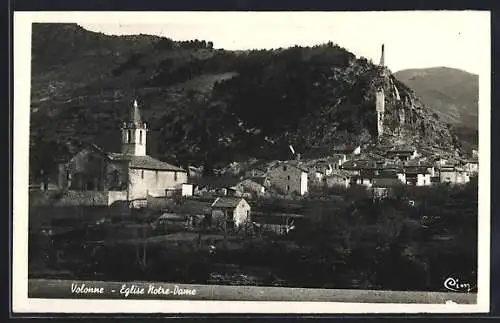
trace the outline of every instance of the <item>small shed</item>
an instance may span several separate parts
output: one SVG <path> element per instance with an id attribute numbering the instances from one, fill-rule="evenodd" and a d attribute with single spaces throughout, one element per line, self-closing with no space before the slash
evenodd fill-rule
<path id="1" fill-rule="evenodd" d="M 237 197 L 219 197 L 213 202 L 211 206 L 212 210 L 212 220 L 221 219 L 219 218 L 225 219 L 227 226 L 238 227 L 240 226 L 249 220 L 250 216 L 251 207 L 245 199 Z"/>

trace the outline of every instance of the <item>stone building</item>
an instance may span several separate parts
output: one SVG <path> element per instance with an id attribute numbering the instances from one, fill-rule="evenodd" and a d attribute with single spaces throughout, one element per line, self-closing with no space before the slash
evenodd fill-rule
<path id="1" fill-rule="evenodd" d="M 239 227 L 250 219 L 250 214 L 251 208 L 245 199 L 236 197 L 219 197 L 211 204 L 212 212 L 211 221 L 218 221 L 216 220 L 221 219 L 226 221 L 227 228 L 234 228 Z"/>
<path id="2" fill-rule="evenodd" d="M 146 154 L 147 126 L 141 119 L 137 102 L 135 101 L 129 112 L 129 118 L 123 125 L 121 129 L 122 136 L 122 148 L 120 153 L 106 152 L 94 145 L 83 149 L 67 161 L 59 165 L 58 182 L 60 189 L 64 191 L 77 191 L 79 196 L 84 196 L 87 202 L 95 200 L 96 195 L 110 204 L 117 200 L 128 200 L 145 199 L 148 195 L 163 196 L 170 190 L 182 190 L 182 184 L 187 183 L 187 172 L 179 167 L 161 161 Z M 83 202 L 81 198 L 72 201 L 76 204 Z"/>
<path id="3" fill-rule="evenodd" d="M 282 162 L 276 164 L 269 169 L 266 175 L 272 187 L 279 190 L 282 194 L 297 194 L 302 196 L 308 192 L 308 171 L 302 168 L 299 163 L 286 162 Z"/>
<path id="4" fill-rule="evenodd" d="M 334 170 L 334 171 L 329 174 L 329 175 L 325 177 L 325 185 L 328 187 L 334 187 L 347 188 L 351 185 L 352 178 L 356 176 L 351 172 L 344 170 Z"/>
<path id="5" fill-rule="evenodd" d="M 235 185 L 234 188 L 244 194 L 248 193 L 251 196 L 261 196 L 265 194 L 270 184 L 269 180 L 265 177 L 250 177 L 244 179 Z"/>

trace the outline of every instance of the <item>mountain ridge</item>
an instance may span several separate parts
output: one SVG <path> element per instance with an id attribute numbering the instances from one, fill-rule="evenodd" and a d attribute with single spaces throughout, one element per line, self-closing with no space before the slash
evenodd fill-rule
<path id="1" fill-rule="evenodd" d="M 460 69 L 447 67 L 432 67 L 430 68 L 406 69 L 397 72 L 393 74 L 404 83 L 413 88 L 415 92 L 421 99 L 425 103 L 445 121 L 455 125 L 468 127 L 477 130 L 478 128 L 478 116 L 479 76 L 477 75 Z"/>

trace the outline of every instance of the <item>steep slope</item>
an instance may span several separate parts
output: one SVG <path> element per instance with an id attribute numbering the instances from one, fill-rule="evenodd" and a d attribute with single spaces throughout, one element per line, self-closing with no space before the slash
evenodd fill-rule
<path id="1" fill-rule="evenodd" d="M 269 159 L 286 157 L 288 144 L 292 144 L 302 151 L 318 147 L 328 149 L 340 143 L 376 143 L 375 104 L 375 91 L 382 86 L 386 95 L 385 135 L 381 143 L 410 143 L 425 147 L 431 146 L 451 154 L 461 147 L 460 143 L 438 116 L 421 103 L 410 89 L 386 71 L 332 43 L 307 48 L 297 47 L 285 49 L 233 52 L 213 49 L 212 43 L 204 41 L 176 42 L 169 39 L 143 35 L 120 37 L 90 32 L 71 24 L 34 24 L 33 31 L 31 146 L 32 170 L 36 175 L 40 168 L 49 169 L 57 156 L 80 147 L 79 142 L 93 142 L 112 152 L 119 149 L 119 128 L 133 99 L 138 98 L 143 115 L 151 130 L 147 150 L 154 156 L 179 163 L 196 162 L 210 166 L 214 163 L 255 157 Z"/>
<path id="2" fill-rule="evenodd" d="M 436 113 L 438 114 L 443 121 L 467 127 L 474 129 L 478 129 L 478 75 L 472 74 L 461 70 L 444 67 L 436 67 L 425 69 L 411 69 L 399 71 L 394 74 L 399 80 L 415 90 L 416 95 Z"/>
<path id="3" fill-rule="evenodd" d="M 478 75 L 473 74 L 457 69 L 442 67 L 434 67 L 436 68 L 418 69 L 411 69 L 399 71 L 394 74 L 398 79 L 410 87 L 415 90 L 416 95 L 436 113 L 437 113 L 442 120 L 452 125 L 451 129 L 463 142 L 472 147 L 477 146 L 478 142 L 478 99 L 479 93 L 478 88 L 479 84 Z"/>

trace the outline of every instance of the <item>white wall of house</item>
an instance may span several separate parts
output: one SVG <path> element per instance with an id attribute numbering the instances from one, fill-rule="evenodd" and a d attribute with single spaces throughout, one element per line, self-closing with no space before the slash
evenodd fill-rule
<path id="1" fill-rule="evenodd" d="M 182 184 L 181 189 L 181 195 L 185 197 L 188 197 L 193 195 L 193 185 L 191 184 Z"/>
<path id="2" fill-rule="evenodd" d="M 340 176 L 331 176 L 326 178 L 326 183 L 327 187 L 341 187 L 348 188 L 350 185 L 350 179 L 346 177 Z"/>
<path id="3" fill-rule="evenodd" d="M 367 178 L 357 178 L 356 180 L 356 184 L 361 185 L 363 185 L 367 187 L 368 188 L 372 187 L 372 183 L 371 179 Z"/>
<path id="4" fill-rule="evenodd" d="M 152 194 L 160 196 L 165 194 L 165 190 L 170 189 L 182 189 L 181 184 L 187 183 L 187 172 L 182 172 L 166 171 L 131 168 L 129 171 L 129 199 L 135 199 L 146 198 L 147 194 Z"/>
<path id="5" fill-rule="evenodd" d="M 417 174 L 417 179 L 416 186 L 430 186 L 431 184 L 431 174 Z"/>
<path id="6" fill-rule="evenodd" d="M 470 162 L 466 163 L 464 167 L 467 172 L 472 175 L 478 173 L 478 163 L 473 163 Z"/>
<path id="7" fill-rule="evenodd" d="M 307 193 L 308 191 L 308 174 L 304 172 L 302 172 L 301 175 L 300 191 L 300 195 L 303 195 Z"/>
<path id="8" fill-rule="evenodd" d="M 469 182 L 470 178 L 467 173 L 463 171 L 451 170 L 441 170 L 440 175 L 440 179 L 441 183 L 460 184 L 465 184 Z"/>
<path id="9" fill-rule="evenodd" d="M 227 209 L 223 208 L 218 208 L 214 207 L 212 211 L 212 219 L 222 218 L 223 219 L 225 215 L 225 212 L 232 213 L 232 219 L 234 222 L 234 227 L 239 227 L 250 219 L 250 213 L 251 209 L 250 205 L 246 202 L 243 198 L 234 209 L 228 208 Z"/>
<path id="10" fill-rule="evenodd" d="M 404 173 L 397 173 L 397 177 L 399 181 L 400 180 L 402 183 L 406 183 L 406 174 Z"/>

